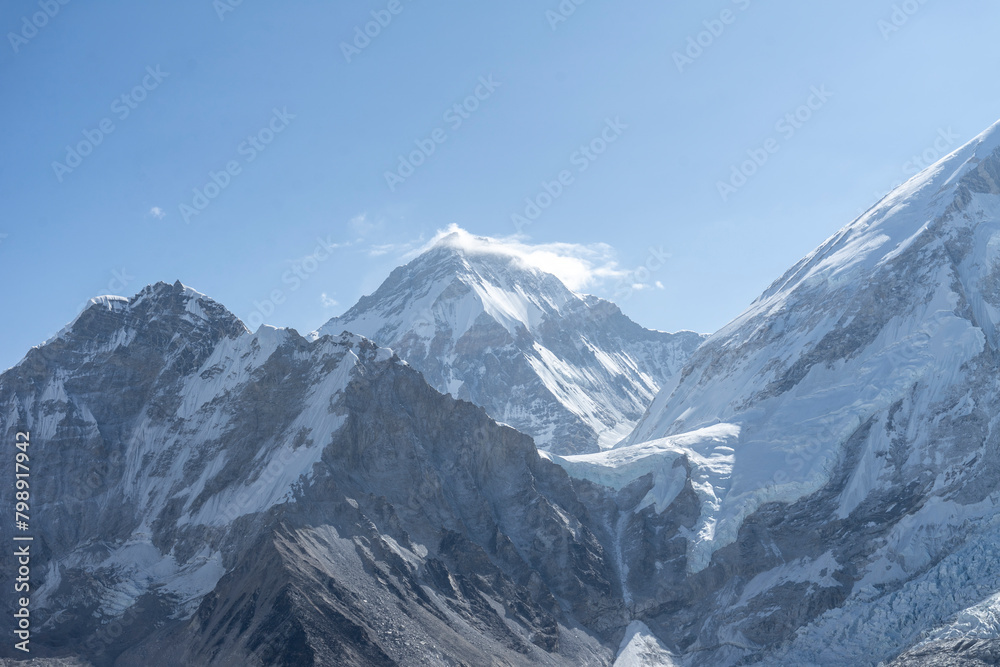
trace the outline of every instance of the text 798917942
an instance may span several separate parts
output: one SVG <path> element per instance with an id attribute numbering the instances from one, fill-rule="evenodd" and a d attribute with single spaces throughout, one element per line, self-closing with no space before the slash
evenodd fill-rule
<path id="1" fill-rule="evenodd" d="M 33 538 L 26 534 L 29 529 L 30 494 L 29 485 L 30 472 L 28 451 L 30 443 L 30 432 L 17 432 L 15 439 L 15 452 L 14 456 L 15 470 L 15 530 L 13 539 L 15 543 L 15 560 L 16 574 L 14 588 L 16 595 L 15 625 L 14 634 L 19 641 L 15 642 L 15 648 L 29 653 L 30 631 L 29 593 L 30 589 L 30 543 Z"/>

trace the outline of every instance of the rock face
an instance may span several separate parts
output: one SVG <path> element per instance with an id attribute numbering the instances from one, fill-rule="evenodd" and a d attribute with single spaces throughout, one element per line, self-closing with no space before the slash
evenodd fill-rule
<path id="1" fill-rule="evenodd" d="M 77 659 L 97 665 L 229 665 L 610 664 L 626 621 L 614 567 L 566 473 L 538 455 L 530 438 L 490 420 L 480 407 L 436 393 L 405 361 L 365 339 L 350 335 L 306 340 L 293 331 L 263 327 L 254 335 L 217 303 L 179 284 L 155 284 L 131 299 L 98 298 L 67 329 L 0 377 L 0 413 L 6 442 L 19 430 L 31 431 L 33 656 Z M 12 506 L 11 485 L 2 486 L 0 504 Z M 11 522 L 3 523 L 0 538 L 11 544 Z M 14 571 L 7 554 L 3 576 Z M 13 650 L 7 641 L 0 649 L 10 658 Z"/>
<path id="2" fill-rule="evenodd" d="M 344 330 L 363 335 L 392 350 L 420 371 L 434 388 L 484 407 L 493 418 L 532 436 L 539 447 L 560 454 L 594 452 L 613 446 L 630 431 L 658 391 L 684 363 L 705 337 L 692 332 L 668 333 L 646 330 L 627 318 L 613 303 L 591 296 L 581 296 L 567 289 L 557 277 L 532 267 L 487 240 L 458 231 L 440 240 L 435 246 L 405 266 L 397 268 L 374 294 L 362 298 L 352 309 L 324 325 L 317 334 L 339 335 Z"/>
<path id="3" fill-rule="evenodd" d="M 619 490 L 617 528 L 626 599 L 635 616 L 691 665 L 875 665 L 909 651 L 894 664 L 991 664 L 1000 632 L 1000 524 L 995 510 L 1000 500 L 1000 338 L 1000 127 L 995 127 L 896 190 L 777 280 L 744 314 L 704 343 L 672 383 L 663 389 L 631 436 L 619 448 L 598 454 L 566 457 L 562 462 L 573 475 Z"/>
<path id="4" fill-rule="evenodd" d="M 660 350 L 657 335 L 630 330 L 611 306 L 564 291 L 547 276 L 440 247 L 395 272 L 380 290 L 351 310 L 353 321 L 397 341 L 431 369 L 423 375 L 389 350 L 355 334 L 311 335 L 264 327 L 253 335 L 222 306 L 179 284 L 150 286 L 133 298 L 98 298 L 72 324 L 0 377 L 0 438 L 31 430 L 33 656 L 92 665 L 672 665 L 724 667 L 739 665 L 991 665 L 1000 653 L 1000 241 L 1000 125 L 909 181 L 790 270 L 740 317 L 701 345 L 662 389 L 628 438 L 612 449 L 563 455 L 537 450 L 529 436 L 493 421 L 483 408 L 435 391 L 424 376 L 455 393 L 505 385 L 525 395 L 548 382 L 639 396 L 623 367 L 642 369 L 637 352 L 605 358 L 614 345 Z M 546 407 L 526 421 L 554 436 L 568 423 Z M 12 549 L 0 561 L 6 590 L 13 589 Z M 13 506 L 13 485 L 0 485 L 0 506 Z M 609 423 L 627 415 L 607 397 Z M 10 521 L 0 523 L 0 540 L 13 544 Z M 595 358 L 609 373 L 584 372 Z M 9 613 L 0 632 L 12 637 Z"/>

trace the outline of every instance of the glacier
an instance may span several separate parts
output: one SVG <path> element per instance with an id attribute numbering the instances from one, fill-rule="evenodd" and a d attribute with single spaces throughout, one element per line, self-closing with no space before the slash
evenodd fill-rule
<path id="1" fill-rule="evenodd" d="M 180 283 L 150 285 L 132 297 L 98 296 L 66 327 L 0 376 L 0 431 L 31 429 L 39 526 L 34 600 L 41 658 L 71 664 L 506 664 L 722 667 L 741 665 L 979 666 L 1000 662 L 1000 341 L 1000 123 L 894 190 L 782 275 L 735 320 L 710 337 L 649 331 L 630 321 L 611 302 L 576 293 L 553 276 L 479 240 L 446 235 L 345 313 L 310 335 L 265 325 L 253 332 L 216 301 Z M 0 485 L 0 503 L 11 503 L 11 490 Z M 0 539 L 11 539 L 12 526 L 0 523 Z"/>
<path id="2" fill-rule="evenodd" d="M 312 333 L 313 337 L 350 331 L 392 349 L 425 376 L 430 384 L 441 391 L 484 407 L 493 418 L 532 436 L 540 448 L 559 454 L 595 452 L 612 447 L 630 432 L 658 390 L 672 377 L 706 336 L 690 332 L 666 333 L 644 329 L 627 318 L 614 303 L 572 291 L 559 278 L 515 255 L 499 240 L 474 236 L 460 229 L 443 235 L 412 261 L 394 270 L 377 290 Z"/>

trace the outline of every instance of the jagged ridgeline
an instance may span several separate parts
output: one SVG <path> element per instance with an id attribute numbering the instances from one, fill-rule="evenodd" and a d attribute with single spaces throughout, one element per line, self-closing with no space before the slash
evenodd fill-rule
<path id="1" fill-rule="evenodd" d="M 307 340 L 293 331 L 263 327 L 253 335 L 223 307 L 188 287 L 160 283 L 129 299 L 96 299 L 70 326 L 0 377 L 0 409 L 9 438 L 18 426 L 31 429 L 36 503 L 33 656 L 76 656 L 96 664 L 145 665 L 371 665 L 459 661 L 468 664 L 601 664 L 614 656 L 606 641 L 627 623 L 612 564 L 565 472 L 539 456 L 529 436 L 492 422 L 481 408 L 438 393 L 393 353 L 353 334 Z"/>
<path id="2" fill-rule="evenodd" d="M 1000 635 L 1000 338 L 1000 127 L 993 128 L 901 186 L 789 270 L 739 317 L 710 338 L 645 331 L 608 302 L 575 294 L 553 278 L 482 242 L 448 238 L 390 276 L 380 289 L 313 335 L 264 326 L 253 334 L 220 304 L 178 283 L 152 285 L 133 297 L 96 298 L 72 324 L 0 376 L 0 417 L 6 442 L 30 429 L 34 536 L 32 562 L 33 655 L 96 665 L 691 665 L 995 665 Z M 0 504 L 13 507 L 13 486 L 0 484 Z M 0 521 L 0 539 L 11 545 L 13 525 Z M 6 550 L 4 576 L 16 571 Z"/>
<path id="3" fill-rule="evenodd" d="M 627 577 L 625 591 L 652 632 L 693 665 L 875 665 L 907 651 L 898 665 L 996 665 L 1000 618 L 1000 539 L 996 508 L 1000 499 L 1000 338 L 1000 126 L 996 126 L 899 187 L 776 280 L 742 315 L 703 343 L 671 385 L 662 390 L 630 437 L 612 451 L 564 459 L 570 473 L 618 489 L 651 478 L 653 485 L 618 528 Z"/>
<path id="4" fill-rule="evenodd" d="M 405 266 L 398 267 L 376 291 L 319 329 L 320 334 L 358 333 L 392 349 L 423 373 L 428 382 L 438 390 L 483 406 L 492 417 L 533 437 L 538 447 L 557 454 L 593 453 L 614 446 L 633 428 L 657 392 L 672 379 L 706 336 L 687 331 L 673 334 L 645 329 L 629 319 L 612 302 L 571 291 L 556 276 L 527 263 L 502 243 L 455 230 Z"/>

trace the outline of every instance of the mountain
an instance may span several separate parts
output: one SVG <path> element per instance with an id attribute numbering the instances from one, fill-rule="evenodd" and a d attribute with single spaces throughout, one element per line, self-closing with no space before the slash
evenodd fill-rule
<path id="1" fill-rule="evenodd" d="M 15 443 L 16 432 L 29 431 L 30 504 L 30 562 L 31 656 L 92 665 L 412 665 L 416 664 L 609 665 L 628 625 L 606 536 L 589 517 L 574 484 L 561 468 L 539 457 L 531 438 L 492 421 L 481 408 L 439 393 L 390 351 L 352 334 L 305 339 L 293 330 L 265 327 L 252 334 L 224 307 L 188 287 L 159 283 L 133 296 L 95 298 L 73 323 L 0 376 L 0 430 L 5 443 Z M 11 546 L 1 559 L 5 590 L 14 590 L 15 556 Z M 14 508 L 14 483 L 0 485 L 0 505 Z M 13 520 L 2 523 L 0 540 L 15 545 Z M 0 657 L 24 657 L 9 640 L 0 645 Z M 0 624 L 5 637 L 14 637 L 11 613 Z"/>
<path id="2" fill-rule="evenodd" d="M 631 328 L 611 305 L 572 293 L 552 277 L 493 252 L 473 254 L 459 237 L 399 268 L 352 316 L 450 373 L 435 379 L 362 335 L 263 328 L 254 333 L 218 303 L 178 283 L 150 285 L 135 296 L 95 298 L 74 322 L 0 376 L 0 430 L 13 459 L 18 432 L 30 432 L 28 501 L 15 497 L 15 484 L 0 484 L 2 507 L 26 501 L 30 536 L 32 656 L 90 665 L 582 665 L 722 667 L 741 665 L 979 666 L 998 663 L 1000 638 L 1000 123 L 900 187 L 789 270 L 740 316 L 699 346 L 664 384 L 628 437 L 615 447 L 571 454 L 536 449 L 532 437 L 493 420 L 486 409 L 431 387 L 446 378 L 452 393 L 496 381 L 524 394 L 560 374 L 603 396 L 613 370 L 650 363 L 662 335 Z M 0 559 L 4 588 L 14 591 L 16 554 L 11 547 Z M 615 340 L 647 350 L 604 359 Z M 12 546 L 17 524 L 0 521 L 0 539 Z M 0 633 L 13 638 L 14 616 L 0 619 Z M 0 644 L 0 657 L 21 657 L 10 641 Z M 553 439 L 563 422 L 548 414 Z"/>
<path id="3" fill-rule="evenodd" d="M 611 447 L 629 433 L 661 386 L 668 382 L 704 338 L 692 332 L 668 333 L 647 330 L 632 322 L 612 302 L 571 292 L 557 277 L 532 266 L 491 240 L 453 231 L 407 265 L 395 269 L 375 293 L 364 297 L 343 315 L 330 320 L 313 335 L 356 333 L 392 349 L 421 373 L 435 389 L 484 407 L 492 417 L 532 436 L 540 448 L 563 454 L 593 452 Z"/>
<path id="4" fill-rule="evenodd" d="M 1000 123 L 892 192 L 776 280 L 742 315 L 707 340 L 658 395 L 631 435 L 614 450 L 558 459 L 571 474 L 620 491 L 622 516 L 617 525 L 626 599 L 638 620 L 691 665 L 862 665 L 891 664 L 995 665 L 1000 637 L 1000 401 Z"/>

